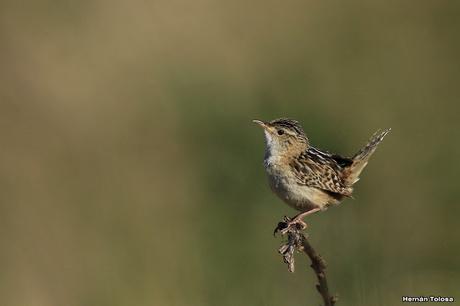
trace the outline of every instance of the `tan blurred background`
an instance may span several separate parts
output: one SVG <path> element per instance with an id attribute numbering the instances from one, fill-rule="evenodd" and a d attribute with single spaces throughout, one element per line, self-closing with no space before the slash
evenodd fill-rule
<path id="1" fill-rule="evenodd" d="M 281 216 L 295 213 L 272 195 L 266 184 L 262 163 L 263 133 L 249 122 L 252 118 L 271 119 L 284 115 L 301 121 L 313 145 L 351 156 L 377 128 L 392 127 L 392 132 L 377 151 L 356 188 L 356 199 L 309 219 L 311 241 L 328 262 L 331 289 L 340 295 L 339 305 L 400 305 L 401 295 L 457 295 L 460 282 L 460 256 L 458 187 L 460 68 L 460 6 L 458 1 L 186 1 L 2 1 L 0 5 L 0 204 L 0 306 L 111 305 L 317 305 L 321 302 L 314 288 L 314 276 L 303 256 L 298 256 L 298 270 L 290 275 L 276 252 L 281 241 L 270 234 Z"/>

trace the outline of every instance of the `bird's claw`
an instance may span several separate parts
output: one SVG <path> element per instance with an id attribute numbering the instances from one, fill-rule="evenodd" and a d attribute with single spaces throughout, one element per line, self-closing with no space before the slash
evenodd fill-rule
<path id="1" fill-rule="evenodd" d="M 274 231 L 274 235 L 275 237 L 278 232 L 282 234 L 280 235 L 284 235 L 287 233 L 291 231 L 295 231 L 297 232 L 303 230 L 307 228 L 307 224 L 301 220 L 296 219 L 292 219 L 288 217 L 284 216 L 283 221 L 279 222 L 277 226 Z"/>
<path id="2" fill-rule="evenodd" d="M 277 226 L 274 230 L 273 234 L 275 237 L 277 233 L 280 232 L 283 234 L 283 232 L 288 226 L 287 222 L 279 222 Z"/>

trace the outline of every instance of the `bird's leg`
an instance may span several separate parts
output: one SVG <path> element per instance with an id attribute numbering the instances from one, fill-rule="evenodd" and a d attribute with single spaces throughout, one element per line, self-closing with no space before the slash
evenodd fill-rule
<path id="1" fill-rule="evenodd" d="M 300 213 L 293 218 L 292 217 L 292 221 L 289 222 L 289 225 L 299 223 L 303 225 L 304 225 L 302 229 L 304 229 L 308 226 L 307 225 L 303 220 L 306 216 L 314 213 L 321 210 L 321 208 L 315 208 L 308 211 Z"/>
<path id="2" fill-rule="evenodd" d="M 278 233 L 276 232 L 281 232 L 282 235 L 286 234 L 289 230 L 293 229 L 293 227 L 297 230 L 303 230 L 307 228 L 307 225 L 303 220 L 306 216 L 314 213 L 322 209 L 320 208 L 315 208 L 308 211 L 300 213 L 294 217 L 292 218 L 285 217 L 283 221 L 284 222 L 279 222 L 278 226 L 275 229 L 274 234 Z"/>

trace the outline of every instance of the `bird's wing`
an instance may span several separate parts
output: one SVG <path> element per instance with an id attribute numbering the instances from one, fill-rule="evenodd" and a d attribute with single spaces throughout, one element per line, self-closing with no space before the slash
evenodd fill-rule
<path id="1" fill-rule="evenodd" d="M 339 194 L 350 197 L 352 192 L 352 188 L 346 185 L 343 180 L 341 174 L 342 169 L 352 162 L 350 159 L 336 155 L 333 155 L 314 148 L 309 148 L 290 164 L 298 179 L 299 184 L 324 190 L 325 191 Z"/>

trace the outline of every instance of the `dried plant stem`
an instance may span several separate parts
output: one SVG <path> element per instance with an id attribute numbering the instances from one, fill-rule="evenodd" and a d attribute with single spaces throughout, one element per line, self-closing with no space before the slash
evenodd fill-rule
<path id="1" fill-rule="evenodd" d="M 287 234 L 287 242 L 279 248 L 279 252 L 283 257 L 284 262 L 288 264 L 288 268 L 290 272 L 294 272 L 295 267 L 294 256 L 294 252 L 297 250 L 302 251 L 311 259 L 311 267 L 314 271 L 318 280 L 316 287 L 324 302 L 324 306 L 334 306 L 337 301 L 337 297 L 330 294 L 326 277 L 325 268 L 326 270 L 326 264 L 323 258 L 316 252 L 300 229 L 295 227 L 284 227 L 289 219 L 285 217 L 284 222 L 280 222 L 275 232 L 280 231 L 285 235 Z"/>
<path id="2" fill-rule="evenodd" d="M 301 243 L 303 251 L 311 260 L 311 267 L 314 271 L 318 279 L 318 283 L 316 287 L 318 291 L 321 295 L 323 299 L 325 306 L 334 306 L 337 300 L 337 297 L 333 296 L 329 293 L 329 290 L 325 272 L 326 264 L 324 260 L 315 250 L 303 234 L 301 234 Z"/>

